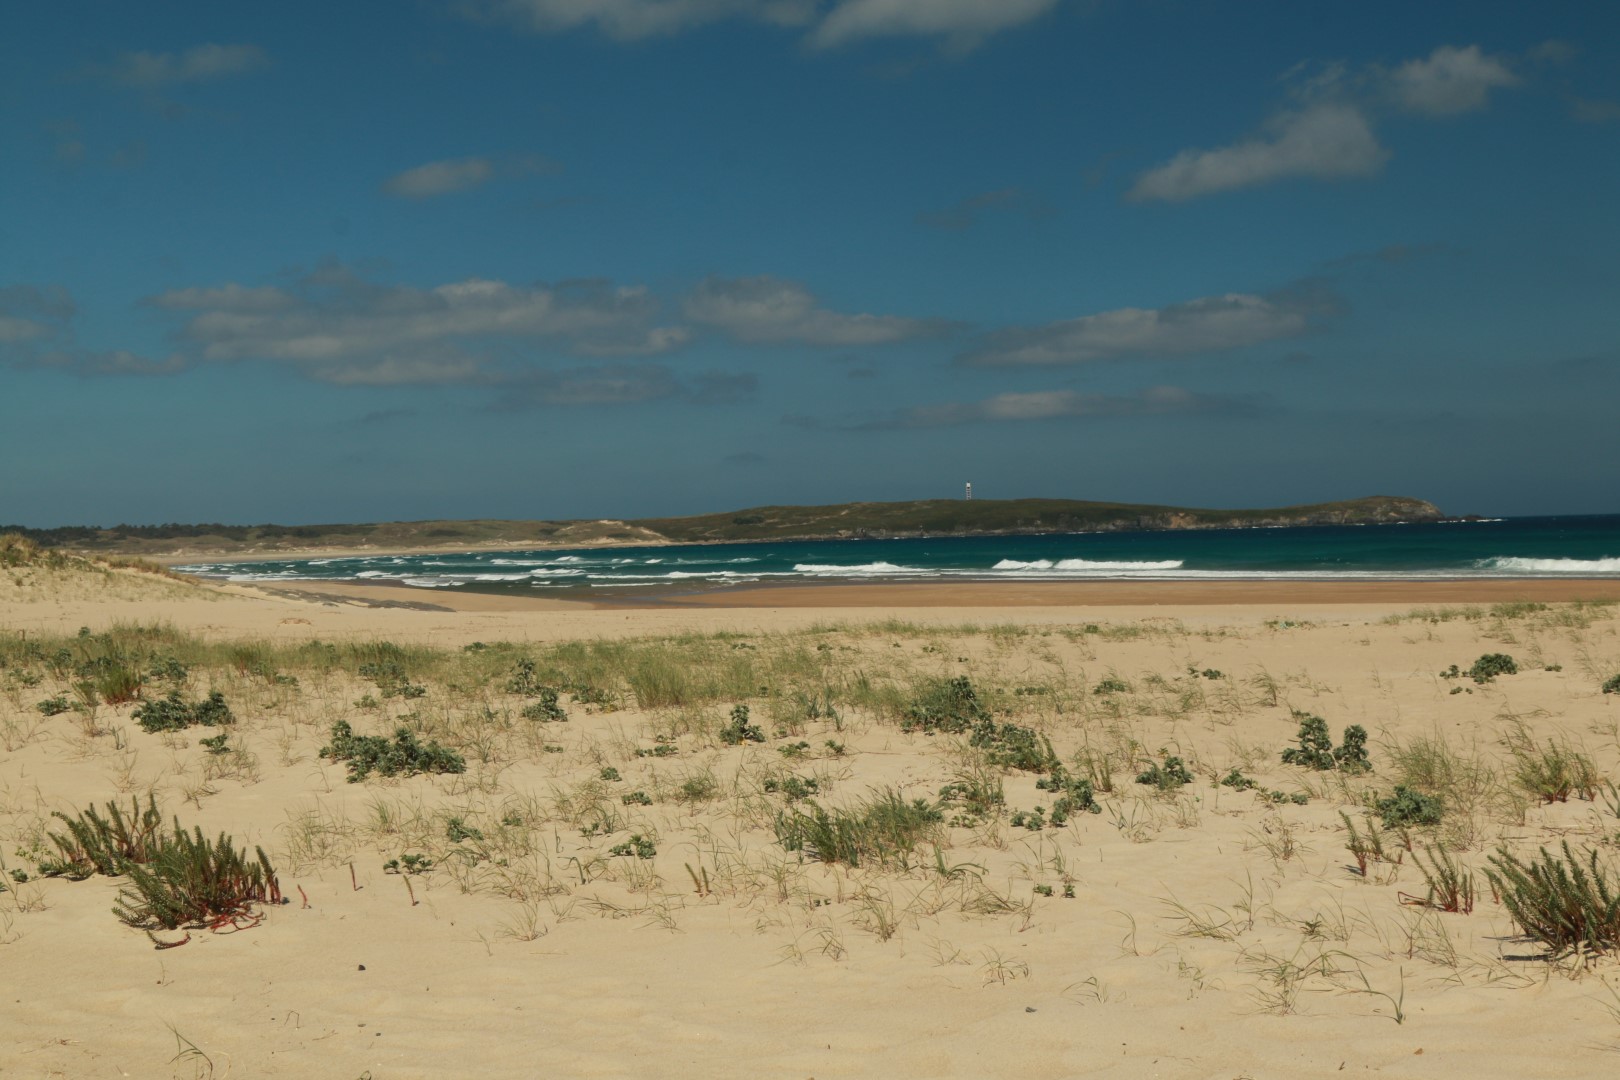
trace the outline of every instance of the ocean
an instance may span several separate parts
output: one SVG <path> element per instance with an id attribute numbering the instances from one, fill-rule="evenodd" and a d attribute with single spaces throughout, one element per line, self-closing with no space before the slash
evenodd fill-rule
<path id="1" fill-rule="evenodd" d="M 804 541 L 621 548 L 543 549 L 190 563 L 176 568 L 189 573 L 232 580 L 289 583 L 305 580 L 386 581 L 422 588 L 502 592 L 584 592 L 615 596 L 612 590 L 695 591 L 738 585 L 865 581 L 1216 580 L 1389 580 L 1557 577 L 1620 578 L 1620 515 L 1496 519 L 1435 523 L 1006 536 Z"/>

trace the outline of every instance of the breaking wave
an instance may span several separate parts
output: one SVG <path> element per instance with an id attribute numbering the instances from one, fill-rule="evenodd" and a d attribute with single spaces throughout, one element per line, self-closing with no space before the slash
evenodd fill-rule
<path id="1" fill-rule="evenodd" d="M 1073 558 L 1068 559 L 1023 561 L 1004 559 L 994 565 L 993 570 L 1002 571 L 1116 572 L 1177 570 L 1183 567 L 1182 560 L 1148 561 L 1098 561 Z"/>
<path id="2" fill-rule="evenodd" d="M 1505 572 L 1548 574 L 1620 574 L 1620 558 L 1577 559 L 1554 558 L 1494 557 L 1479 561 L 1477 565 L 1483 569 Z"/>

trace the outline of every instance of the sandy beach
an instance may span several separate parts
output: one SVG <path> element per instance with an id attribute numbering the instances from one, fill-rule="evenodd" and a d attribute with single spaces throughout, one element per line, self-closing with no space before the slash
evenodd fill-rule
<path id="1" fill-rule="evenodd" d="M 9 977 L 0 1076 L 285 1076 L 1300 1077 L 1352 1071 L 1418 1077 L 1595 1075 L 1613 1065 L 1620 973 L 1613 958 L 1553 961 L 1521 933 L 1483 876 L 1499 848 L 1526 856 L 1563 841 L 1612 865 L 1620 821 L 1602 786 L 1543 802 L 1524 765 L 1556 749 L 1606 780 L 1620 776 L 1620 696 L 1599 689 L 1620 667 L 1620 589 L 1613 582 L 872 586 L 748 589 L 598 605 L 382 586 L 304 583 L 289 593 L 116 573 L 22 568 L 0 577 L 0 853 L 0 953 Z M 151 795 L 166 816 L 264 848 L 291 903 L 263 908 L 257 925 L 151 939 L 109 913 L 123 879 L 40 876 L 63 814 Z M 839 862 L 782 831 L 814 808 L 856 812 L 887 791 L 931 809 L 916 837 Z M 385 737 L 401 726 L 462 756 L 465 772 L 346 780 L 345 763 L 322 755 L 338 722 Z M 219 691 L 235 716 L 219 754 L 198 745 L 215 730 L 143 731 L 134 710 L 172 690 L 188 701 Z M 1366 729 L 1371 772 L 1283 763 L 1305 716 L 1322 716 L 1335 746 L 1351 724 Z M 1471 914 L 1430 905 L 1424 869 L 1440 846 L 1476 883 Z M 140 668 L 140 699 L 115 705 L 73 689 L 95 656 Z M 992 724 L 990 742 L 920 721 L 964 684 Z M 1440 824 L 1384 825 L 1377 805 L 1403 785 L 1440 801 Z M 1345 821 L 1382 831 L 1385 855 L 1358 866 Z M 1059 779 L 1085 779 L 1094 802 L 1053 818 Z M 1476 683 L 1464 673 L 1484 654 L 1511 654 L 1518 670 Z M 1053 758 L 1018 759 L 1006 726 L 1049 740 Z"/>

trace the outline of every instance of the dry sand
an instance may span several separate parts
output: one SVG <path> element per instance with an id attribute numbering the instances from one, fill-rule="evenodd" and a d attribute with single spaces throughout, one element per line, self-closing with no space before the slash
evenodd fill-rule
<path id="1" fill-rule="evenodd" d="M 68 687 L 49 673 L 33 688 L 0 670 L 0 855 L 18 869 L 54 812 L 153 790 L 168 813 L 270 851 L 291 902 L 239 934 L 193 931 L 188 945 L 163 951 L 110 915 L 116 881 L 31 880 L 0 894 L 0 1077 L 930 1077 L 1299 1077 L 1374 1072 L 1403 1077 L 1567 1077 L 1611 1072 L 1620 1042 L 1620 964 L 1605 958 L 1585 973 L 1539 959 L 1484 888 L 1473 915 L 1436 913 L 1400 900 L 1426 891 L 1412 860 L 1353 871 L 1340 813 L 1396 781 L 1391 744 L 1436 738 L 1497 773 L 1488 800 L 1446 829 L 1463 862 L 1478 871 L 1500 841 L 1524 851 L 1562 839 L 1612 855 L 1620 821 L 1602 802 L 1524 803 L 1505 777 L 1511 759 L 1499 741 L 1514 725 L 1585 748 L 1606 777 L 1620 777 L 1620 697 L 1597 689 L 1620 665 L 1620 607 L 1457 612 L 1385 621 L 1423 605 L 1604 595 L 1596 585 L 1558 594 L 1493 586 L 1340 592 L 1282 589 L 755 590 L 643 607 L 515 603 L 495 598 L 325 586 L 292 597 L 239 587 L 194 587 L 149 576 L 0 572 L 0 632 L 31 637 L 162 621 L 214 640 L 426 643 L 457 651 L 473 641 L 554 642 L 730 631 L 746 637 L 679 646 L 712 662 L 820 664 L 883 683 L 962 674 L 1071 759 L 1083 746 L 1122 752 L 1101 812 L 1038 832 L 1011 826 L 1008 814 L 1053 802 L 1028 773 L 1005 773 L 1007 812 L 988 826 L 948 829 L 941 876 L 925 847 L 912 870 L 828 867 L 782 851 L 769 822 L 783 800 L 760 786 L 773 771 L 820 778 L 824 804 L 841 807 L 886 784 L 932 798 L 966 759 L 959 739 L 902 733 L 893 718 L 854 706 L 762 745 L 722 746 L 709 736 L 732 704 L 596 711 L 565 698 L 567 724 L 511 725 L 524 700 L 494 687 L 429 685 L 425 699 L 356 706 L 374 687 L 352 672 L 300 672 L 296 688 L 223 667 L 193 673 L 193 693 L 218 687 L 236 710 L 243 754 L 213 762 L 187 737 L 144 734 L 123 707 L 44 718 L 34 703 Z M 384 734 L 408 710 L 475 735 L 485 708 L 508 718 L 500 737 L 469 745 L 467 774 L 345 784 L 343 768 L 317 756 L 335 718 Z M 1345 780 L 1279 764 L 1297 729 L 1291 708 L 1370 731 L 1375 775 Z M 473 864 L 444 835 L 451 814 L 493 837 L 526 830 L 529 847 Z M 1196 782 L 1170 794 L 1132 783 L 1135 770 L 1167 749 L 1191 763 Z M 1488 652 L 1513 653 L 1523 670 L 1485 686 L 1436 676 Z M 1236 765 L 1268 787 L 1312 796 L 1279 806 L 1211 782 Z M 439 867 L 406 883 L 382 864 L 407 852 L 432 852 Z M 606 855 L 634 831 L 657 838 L 655 860 Z M 692 731 L 672 758 L 636 758 L 658 732 Z M 581 834 L 591 803 L 627 820 L 608 836 Z M 682 783 L 712 771 L 719 797 L 683 803 Z M 755 699 L 754 716 L 769 731 L 781 706 Z M 654 793 L 651 807 L 624 806 L 620 792 Z M 1128 692 L 1093 693 L 1107 676 L 1129 683 Z M 802 738 L 812 749 L 802 761 L 778 752 Z"/>

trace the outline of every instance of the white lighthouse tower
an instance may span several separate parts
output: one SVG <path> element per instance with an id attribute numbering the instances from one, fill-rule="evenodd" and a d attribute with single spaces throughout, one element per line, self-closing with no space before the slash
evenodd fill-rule
<path id="1" fill-rule="evenodd" d="M 972 484 L 970 481 L 965 484 L 965 497 L 967 501 L 971 501 L 973 497 Z"/>

